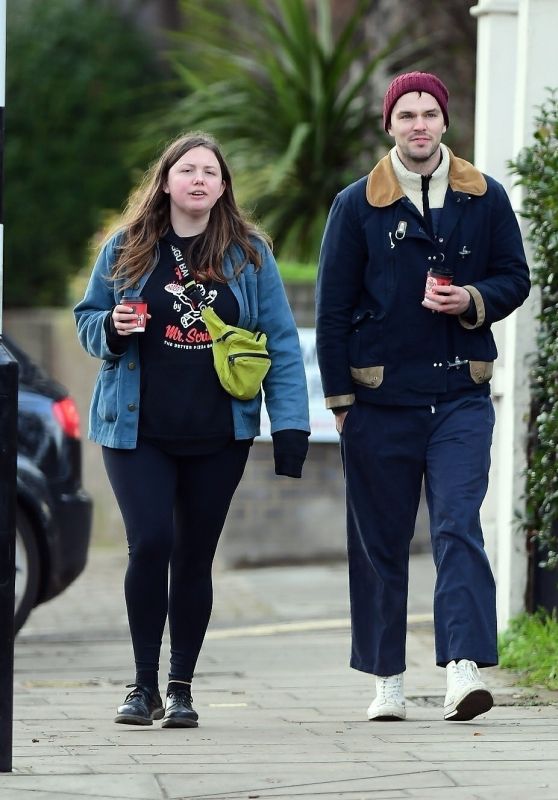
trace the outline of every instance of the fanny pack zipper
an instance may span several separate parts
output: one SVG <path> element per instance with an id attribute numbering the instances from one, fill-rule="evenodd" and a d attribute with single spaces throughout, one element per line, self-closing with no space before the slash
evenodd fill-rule
<path id="1" fill-rule="evenodd" d="M 220 337 L 215 342 L 219 342 L 223 341 L 230 336 L 235 334 L 235 331 L 227 331 Z M 258 341 L 261 337 L 262 336 L 262 332 L 258 332 L 254 337 L 254 341 Z"/>
<path id="2" fill-rule="evenodd" d="M 261 353 L 245 352 L 239 352 L 241 353 L 236 353 L 228 356 L 229 363 L 234 363 L 235 358 L 244 357 L 259 358 L 270 359 L 269 355 Z"/>

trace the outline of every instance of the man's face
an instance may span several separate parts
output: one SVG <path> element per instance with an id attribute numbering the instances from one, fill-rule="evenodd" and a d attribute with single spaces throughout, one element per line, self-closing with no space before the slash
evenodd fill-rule
<path id="1" fill-rule="evenodd" d="M 437 155 L 442 135 L 447 130 L 441 109 L 437 101 L 432 95 L 425 92 L 411 92 L 401 96 L 393 107 L 388 133 L 394 138 L 402 162 L 412 171 L 422 171 L 429 161 L 437 161 Z"/>

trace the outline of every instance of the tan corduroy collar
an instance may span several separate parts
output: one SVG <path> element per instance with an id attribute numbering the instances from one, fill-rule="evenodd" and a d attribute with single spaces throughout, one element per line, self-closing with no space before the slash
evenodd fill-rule
<path id="1" fill-rule="evenodd" d="M 389 153 L 381 159 L 368 176 L 366 191 L 366 197 L 369 204 L 375 207 L 386 207 L 402 198 L 405 194 L 396 176 Z M 448 149 L 450 160 L 448 178 L 449 185 L 452 190 L 463 192 L 480 196 L 484 195 L 487 189 L 487 184 L 485 178 L 479 170 L 467 161 L 456 156 Z"/>

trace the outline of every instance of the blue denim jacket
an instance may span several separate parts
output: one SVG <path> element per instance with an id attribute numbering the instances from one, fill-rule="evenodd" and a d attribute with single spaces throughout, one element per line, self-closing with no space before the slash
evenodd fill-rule
<path id="1" fill-rule="evenodd" d="M 104 323 L 106 317 L 123 296 L 121 283 L 110 280 L 118 233 L 103 246 L 94 266 L 84 297 L 74 308 L 79 340 L 89 354 L 103 361 L 94 387 L 90 411 L 88 437 L 97 443 L 114 448 L 133 449 L 137 444 L 140 400 L 140 367 L 137 335 L 128 336 L 129 346 L 122 356 L 111 352 L 107 344 Z M 257 270 L 250 263 L 235 277 L 230 254 L 225 256 L 224 273 L 239 304 L 240 312 L 238 326 L 252 330 L 260 330 L 267 334 L 271 365 L 263 384 L 266 406 L 271 422 L 271 433 L 288 429 L 310 431 L 306 379 L 297 330 L 274 257 L 266 244 L 258 241 L 258 247 L 263 257 L 261 269 Z M 231 397 L 235 435 L 235 439 L 248 439 L 260 434 L 261 391 L 254 400 L 242 401 Z M 134 293 L 140 294 L 159 257 L 158 250 L 153 266 L 134 287 Z"/>

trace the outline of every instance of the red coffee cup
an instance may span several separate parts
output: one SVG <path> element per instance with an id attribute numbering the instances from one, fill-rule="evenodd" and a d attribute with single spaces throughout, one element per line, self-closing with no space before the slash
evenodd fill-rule
<path id="1" fill-rule="evenodd" d="M 133 308 L 134 312 L 137 316 L 137 324 L 135 328 L 131 329 L 131 332 L 144 332 L 147 322 L 147 304 L 143 297 L 139 296 L 127 297 L 126 296 L 122 298 L 121 304 Z"/>
<path id="2" fill-rule="evenodd" d="M 453 274 L 448 270 L 444 271 L 439 268 L 430 268 L 427 273 L 425 292 L 430 291 L 436 293 L 436 286 L 443 286 L 451 285 L 453 280 Z"/>

